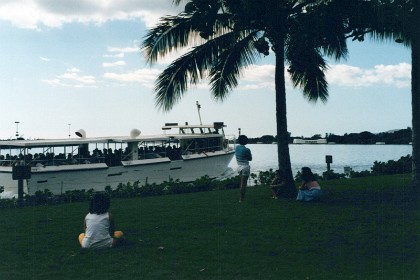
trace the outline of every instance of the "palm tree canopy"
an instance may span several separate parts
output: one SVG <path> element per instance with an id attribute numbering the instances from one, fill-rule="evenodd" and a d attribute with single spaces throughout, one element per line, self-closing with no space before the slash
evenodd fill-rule
<path id="1" fill-rule="evenodd" d="M 373 21 L 371 28 L 373 38 L 381 41 L 386 40 L 392 40 L 398 43 L 402 43 L 406 46 L 411 46 L 411 40 L 415 34 L 419 32 L 418 27 L 418 23 L 419 19 L 415 17 L 413 11 L 416 4 L 418 5 L 418 0 L 378 0 L 375 6 L 375 12 L 378 16 Z"/>
<path id="2" fill-rule="evenodd" d="M 156 84 L 156 105 L 164 110 L 170 110 L 182 97 L 190 85 L 196 85 L 200 80 L 209 79 L 212 96 L 217 100 L 223 100 L 233 88 L 237 87 L 242 69 L 255 63 L 263 55 L 268 55 L 270 51 L 276 52 L 284 49 L 285 62 L 290 65 L 288 69 L 293 85 L 301 88 L 306 98 L 311 101 L 326 101 L 328 97 L 327 84 L 325 73 L 327 66 L 323 54 L 337 59 L 347 56 L 346 39 L 344 35 L 348 22 L 343 20 L 342 13 L 337 13 L 338 1 L 300 0 L 279 1 L 275 0 L 191 0 L 187 1 L 173 0 L 174 4 L 186 3 L 184 11 L 177 15 L 164 17 L 157 26 L 149 30 L 144 39 L 143 48 L 149 63 L 153 64 L 159 59 L 176 50 L 187 49 L 186 53 L 171 63 L 158 78 Z"/>

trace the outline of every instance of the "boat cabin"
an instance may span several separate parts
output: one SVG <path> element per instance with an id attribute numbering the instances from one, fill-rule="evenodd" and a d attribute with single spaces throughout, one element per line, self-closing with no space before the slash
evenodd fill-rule
<path id="1" fill-rule="evenodd" d="M 104 163 L 108 166 L 121 166 L 129 162 L 162 158 L 166 158 L 172 161 L 181 160 L 188 155 L 231 150 L 225 137 L 223 129 L 225 125 L 221 122 L 216 122 L 211 125 L 179 125 L 175 123 L 167 123 L 162 128 L 164 134 L 153 136 L 142 136 L 139 131 L 126 137 L 107 137 L 85 138 L 85 134 L 77 133 L 79 138 L 36 140 L 14 140 L 0 141 L 0 166 L 28 165 L 34 167 Z"/>

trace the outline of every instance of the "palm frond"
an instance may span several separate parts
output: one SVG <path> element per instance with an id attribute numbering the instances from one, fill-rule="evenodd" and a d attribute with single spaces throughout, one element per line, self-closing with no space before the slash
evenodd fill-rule
<path id="1" fill-rule="evenodd" d="M 187 46 L 190 42 L 190 36 L 198 37 L 198 33 L 194 32 L 191 19 L 186 16 L 169 16 L 162 19 L 161 20 L 160 24 L 155 27 L 150 29 L 144 38 L 142 48 L 149 63 L 153 63 L 157 61 L 159 57 L 162 57 L 177 49 Z"/>
<path id="2" fill-rule="evenodd" d="M 182 13 L 177 16 L 169 16 L 162 18 L 160 24 L 155 27 L 150 29 L 144 38 L 142 45 L 142 49 L 144 52 L 148 62 L 152 64 L 162 57 L 178 49 L 190 46 L 195 46 L 201 44 L 208 40 L 201 38 L 197 21 L 190 15 Z M 231 31 L 233 23 L 230 14 L 217 14 L 215 18 L 213 25 L 214 34 L 207 39 L 210 40 L 222 35 Z"/>
<path id="3" fill-rule="evenodd" d="M 218 100 L 224 100 L 228 92 L 238 85 L 238 81 L 237 80 L 240 75 L 242 68 L 253 63 L 260 57 L 260 53 L 256 49 L 254 43 L 257 39 L 258 31 L 246 32 L 236 33 L 232 32 L 226 42 L 230 45 L 225 45 L 222 52 L 218 58 L 217 62 L 211 70 L 209 75 L 211 79 L 210 80 L 212 95 Z"/>
<path id="4" fill-rule="evenodd" d="M 316 102 L 319 100 L 326 102 L 328 98 L 328 84 L 326 80 L 325 73 L 327 66 L 319 50 L 310 45 L 303 46 L 301 45 L 288 45 L 286 49 L 286 57 L 290 64 L 288 71 L 290 75 L 293 86 L 301 88 L 306 99 L 311 102 Z"/>
<path id="5" fill-rule="evenodd" d="M 373 39 L 381 41 L 390 40 L 403 43 L 406 47 L 411 45 L 411 39 L 418 30 L 418 18 L 415 18 L 413 10 L 416 1 L 406 0 L 395 0 L 393 1 L 385 1 L 379 5 L 375 6 L 375 17 L 370 20 L 373 32 L 370 34 Z"/>
<path id="6" fill-rule="evenodd" d="M 173 4 L 178 6 L 180 3 L 181 2 L 184 0 L 173 0 L 173 2 L 172 0 Z"/>
<path id="7" fill-rule="evenodd" d="M 171 109 L 181 98 L 190 84 L 197 84 L 199 80 L 204 78 L 207 70 L 211 69 L 217 59 L 223 48 L 227 48 L 229 40 L 226 37 L 232 36 L 227 34 L 226 34 L 210 40 L 198 46 L 193 48 L 188 52 L 170 64 L 159 76 L 157 80 L 155 89 L 156 93 L 156 105 L 162 110 L 167 111 Z"/>
<path id="8" fill-rule="evenodd" d="M 187 88 L 188 84 L 187 80 L 188 76 L 186 72 L 181 70 L 183 69 L 178 67 L 181 65 L 182 67 L 182 62 L 178 60 L 173 63 L 162 72 L 159 76 L 156 83 L 155 90 L 156 94 L 155 99 L 156 106 L 164 111 L 169 111 L 182 97 Z"/>
<path id="9" fill-rule="evenodd" d="M 289 32 L 289 38 L 295 38 L 292 40 L 301 40 L 303 44 L 307 45 L 309 41 L 311 41 L 309 47 L 321 48 L 326 56 L 332 57 L 336 60 L 347 57 L 348 51 L 345 34 L 346 22 L 346 18 L 344 15 L 348 10 L 341 8 L 339 1 L 334 1 L 327 3 L 329 1 L 315 1 L 315 3 L 308 4 L 306 11 L 298 14 L 294 17 L 289 19 L 289 23 L 290 27 Z"/>
<path id="10" fill-rule="evenodd" d="M 318 22 L 312 29 L 310 25 L 306 26 L 305 31 L 312 31 L 311 35 L 312 35 L 317 46 L 321 48 L 328 57 L 332 57 L 336 60 L 340 60 L 342 58 L 347 58 L 348 51 L 345 34 L 346 22 L 343 16 L 342 12 L 340 12 L 341 7 L 338 1 L 325 5 L 318 6 L 318 8 L 314 13 L 310 13 L 311 22 Z"/>

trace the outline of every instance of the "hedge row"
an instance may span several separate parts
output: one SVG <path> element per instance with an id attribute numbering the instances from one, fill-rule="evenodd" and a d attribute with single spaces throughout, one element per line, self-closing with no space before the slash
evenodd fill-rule
<path id="1" fill-rule="evenodd" d="M 166 181 L 160 184 L 148 184 L 141 186 L 138 181 L 125 184 L 121 183 L 114 189 L 108 186 L 104 190 L 112 198 L 123 198 L 142 197 L 162 195 L 176 194 L 207 191 L 227 189 L 238 188 L 240 182 L 239 177 L 235 177 L 222 180 L 217 180 L 211 179 L 207 176 L 204 176 L 190 183 L 185 183 L 178 180 L 172 180 Z M 61 195 L 54 195 L 47 188 L 43 191 L 38 191 L 33 195 L 26 194 L 24 198 L 23 205 L 24 206 L 49 205 L 61 203 L 81 202 L 90 200 L 95 191 L 94 189 L 84 190 L 70 190 Z M 17 207 L 17 200 L 13 198 L 14 199 L 0 199 L 0 208 L 11 207 Z"/>
<path id="2" fill-rule="evenodd" d="M 240 180 L 238 176 L 222 180 L 215 180 L 205 176 L 189 183 L 182 182 L 178 180 L 172 180 L 166 181 L 161 184 L 148 184 L 140 186 L 139 182 L 124 184 L 120 183 L 115 190 L 110 187 L 105 187 L 104 191 L 109 194 L 111 198 L 122 198 L 141 197 L 165 195 L 228 189 L 239 188 Z M 332 170 L 324 172 L 322 176 L 315 174 L 317 180 L 324 180 L 345 178 L 350 177 L 350 178 L 379 175 L 388 175 L 395 174 L 410 173 L 412 169 L 412 159 L 410 154 L 395 161 L 381 162 L 375 161 L 370 171 L 366 170 L 360 172 L 350 171 L 350 174 L 336 173 Z M 24 200 L 24 206 L 30 206 L 50 204 L 65 203 L 88 201 L 96 191 L 94 189 L 84 190 L 77 190 L 67 191 L 61 195 L 54 195 L 47 189 L 43 191 L 38 191 L 33 195 L 25 195 Z M 269 185 L 275 175 L 273 169 L 266 171 L 262 171 L 257 174 L 252 173 L 250 177 L 255 185 L 265 186 Z M 16 207 L 17 203 L 16 199 L 0 199 L 0 208 L 5 208 Z M 300 172 L 295 177 L 296 182 L 300 182 Z M 4 189 L 0 188 L 0 194 Z"/>

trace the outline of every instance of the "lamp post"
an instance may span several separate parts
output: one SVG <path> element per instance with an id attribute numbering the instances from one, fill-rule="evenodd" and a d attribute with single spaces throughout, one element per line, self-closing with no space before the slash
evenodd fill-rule
<path id="1" fill-rule="evenodd" d="M 199 117 L 200 125 L 202 125 L 201 115 L 200 112 L 201 106 L 197 100 L 196 103 L 196 104 L 198 112 Z"/>
<path id="2" fill-rule="evenodd" d="M 19 135 L 18 128 L 18 126 L 20 122 L 19 121 L 15 121 L 16 127 L 16 137 L 20 136 Z"/>
<path id="3" fill-rule="evenodd" d="M 68 133 L 69 131 L 68 136 L 70 138 L 71 137 L 71 133 L 70 130 L 71 131 L 70 127 L 71 129 L 71 125 L 69 122 L 68 127 Z"/>

